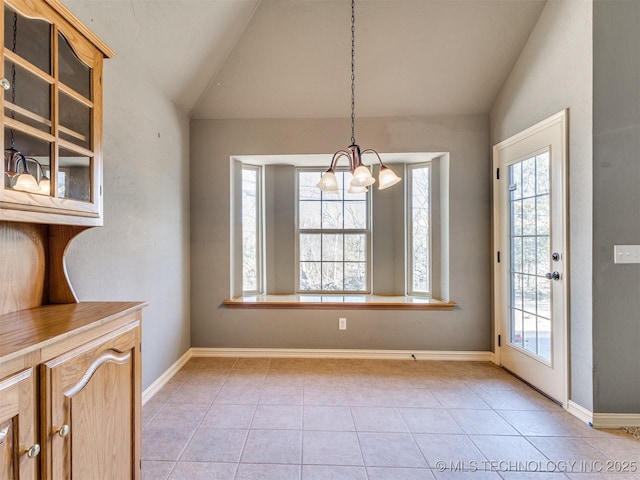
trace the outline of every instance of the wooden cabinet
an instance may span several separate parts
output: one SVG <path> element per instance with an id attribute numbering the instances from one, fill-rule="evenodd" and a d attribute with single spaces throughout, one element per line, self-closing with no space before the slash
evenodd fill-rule
<path id="1" fill-rule="evenodd" d="M 7 378 L 0 382 L 0 422 L 0 479 L 36 480 L 38 471 L 38 457 L 41 447 L 36 442 L 36 399 L 35 373 L 33 368 L 28 368 Z"/>
<path id="2" fill-rule="evenodd" d="M 0 220 L 55 224 L 96 226 L 102 224 L 102 60 L 114 54 L 57 0 L 4 0 L 4 7 L 0 15 L 4 41 L 2 47 L 3 61 L 0 65 L 0 99 L 4 106 L 0 115 L 4 136 L 4 161 L 0 169 L 3 179 L 0 189 Z"/>
<path id="3" fill-rule="evenodd" d="M 100 303 L 52 305 L 0 316 L 0 439 L 0 480 L 30 480 L 35 479 L 64 480 L 140 479 L 141 371 L 140 336 L 141 309 L 145 304 L 133 303 Z"/>

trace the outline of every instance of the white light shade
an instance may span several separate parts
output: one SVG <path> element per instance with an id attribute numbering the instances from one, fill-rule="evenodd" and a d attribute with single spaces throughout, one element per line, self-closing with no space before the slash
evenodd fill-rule
<path id="1" fill-rule="evenodd" d="M 350 194 L 357 194 L 369 192 L 367 187 L 362 187 L 358 186 L 350 185 L 348 192 Z"/>
<path id="2" fill-rule="evenodd" d="M 39 186 L 39 193 L 43 195 L 50 195 L 50 181 L 48 177 L 47 176 L 43 176 L 40 181 Z"/>
<path id="3" fill-rule="evenodd" d="M 382 167 L 379 174 L 379 190 L 382 190 L 392 186 L 401 181 L 401 178 L 396 175 L 392 170 L 387 167 Z"/>
<path id="4" fill-rule="evenodd" d="M 375 180 L 371 174 L 368 168 L 363 165 L 358 166 L 353 173 L 353 178 L 351 182 L 351 186 L 358 187 L 366 187 L 375 183 Z"/>
<path id="5" fill-rule="evenodd" d="M 335 174 L 331 171 L 327 171 L 322 177 L 320 181 L 317 186 L 321 191 L 326 192 L 338 192 L 338 185 L 337 180 Z"/>
<path id="6" fill-rule="evenodd" d="M 19 175 L 13 188 L 15 190 L 24 191 L 34 193 L 39 193 L 40 188 L 35 178 L 31 174 L 27 173 L 23 173 Z"/>

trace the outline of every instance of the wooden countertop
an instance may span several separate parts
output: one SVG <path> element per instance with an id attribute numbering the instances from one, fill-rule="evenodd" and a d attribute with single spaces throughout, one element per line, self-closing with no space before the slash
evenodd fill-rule
<path id="1" fill-rule="evenodd" d="M 48 305 L 20 311 L 0 316 L 0 361 L 35 350 L 111 321 L 138 310 L 146 306 L 147 302 L 83 302 L 71 304 Z"/>

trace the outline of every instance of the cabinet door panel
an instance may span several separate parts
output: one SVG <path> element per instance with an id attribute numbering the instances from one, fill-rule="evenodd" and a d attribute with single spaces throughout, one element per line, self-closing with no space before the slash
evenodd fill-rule
<path id="1" fill-rule="evenodd" d="M 32 369 L 29 369 L 0 382 L 0 479 L 36 480 L 39 446 L 35 446 L 36 417 L 35 398 L 35 377 Z M 30 451 L 33 458 L 28 457 Z"/>
<path id="2" fill-rule="evenodd" d="M 46 392 L 46 399 L 48 447 L 47 474 L 45 478 L 54 479 L 98 480 L 106 478 L 123 479 L 137 478 L 138 472 L 134 467 L 139 440 L 139 393 L 136 386 L 138 371 L 138 330 L 134 329 L 106 340 L 97 341 L 47 363 L 43 373 Z"/>

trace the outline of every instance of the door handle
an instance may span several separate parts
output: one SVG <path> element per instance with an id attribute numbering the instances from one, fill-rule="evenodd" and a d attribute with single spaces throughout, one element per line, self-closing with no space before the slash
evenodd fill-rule
<path id="1" fill-rule="evenodd" d="M 545 274 L 545 277 L 550 280 L 558 280 L 560 279 L 560 275 L 559 272 L 555 271 L 554 272 Z"/>

